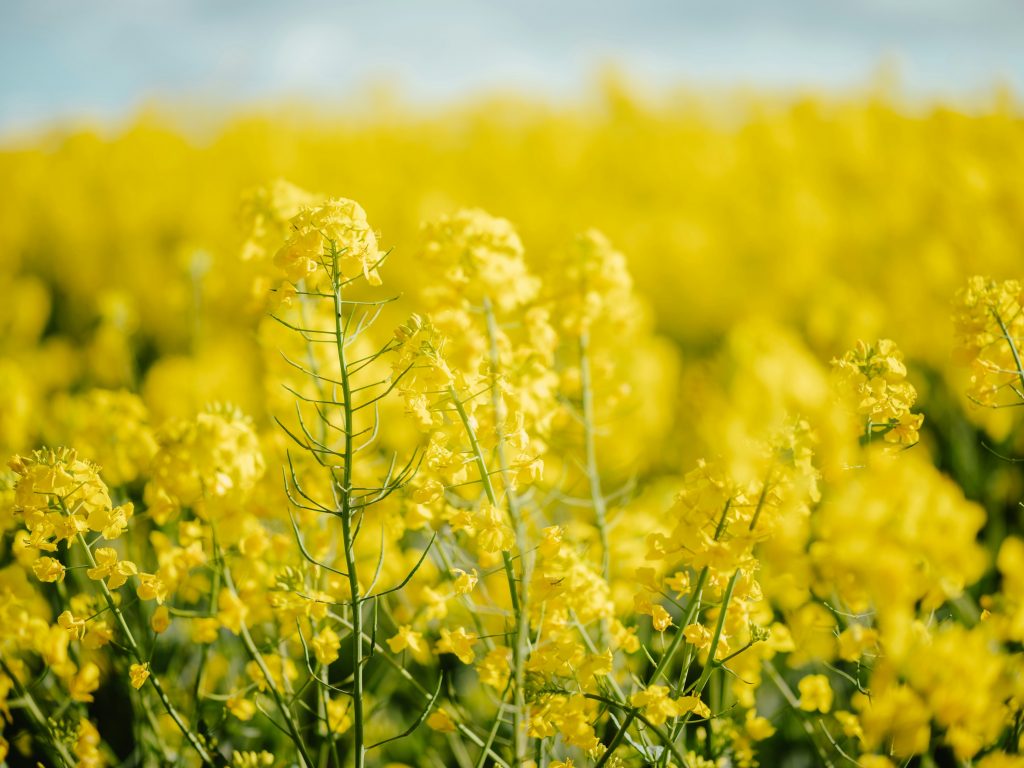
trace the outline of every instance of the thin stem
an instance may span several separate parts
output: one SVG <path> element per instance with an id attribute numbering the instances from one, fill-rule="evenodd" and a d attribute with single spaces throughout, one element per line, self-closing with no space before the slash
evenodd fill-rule
<path id="1" fill-rule="evenodd" d="M 1012 355 L 1017 368 L 1016 372 L 1023 391 L 1024 389 L 1024 368 L 1022 368 L 1022 361 L 1015 342 L 1013 338 L 998 311 L 993 310 L 993 314 L 999 326 L 1005 340 L 1009 346 Z"/>
<path id="2" fill-rule="evenodd" d="M 609 578 L 610 559 L 609 544 L 606 517 L 607 513 L 607 504 L 602 489 L 596 449 L 593 383 L 589 355 L 589 332 L 583 331 L 579 338 L 579 359 L 581 382 L 586 470 L 589 481 L 592 502 L 602 550 L 601 573 L 605 580 Z"/>
<path id="3" fill-rule="evenodd" d="M 763 660 L 763 667 L 790 707 L 797 713 L 804 728 L 823 763 L 828 768 L 834 768 L 834 764 L 829 758 L 825 750 L 818 741 L 813 725 L 807 719 L 799 706 L 799 701 L 788 685 L 769 660 Z"/>
<path id="4" fill-rule="evenodd" d="M 740 573 L 738 568 L 733 574 L 728 583 L 719 612 L 719 616 L 708 653 L 708 658 L 701 675 L 692 688 L 692 695 L 699 698 L 712 674 L 720 665 L 715 660 L 715 655 L 722 635 L 728 607 Z M 685 714 L 678 723 L 673 725 L 673 738 L 675 738 L 679 730 L 683 729 L 693 714 L 693 710 Z"/>
<path id="5" fill-rule="evenodd" d="M 197 724 L 200 718 L 201 710 L 201 703 L 200 699 L 205 672 L 213 645 L 208 644 L 203 647 L 200 656 L 193 688 L 193 697 L 195 704 L 193 715 L 193 724 Z M 211 587 L 208 605 L 209 616 L 217 616 L 220 585 L 220 560 L 215 558 Z M 215 553 L 217 549 L 216 535 L 211 521 L 212 541 Z"/>
<path id="6" fill-rule="evenodd" d="M 170 700 L 163 688 L 156 674 L 151 674 L 148 678 L 168 714 L 205 764 L 213 766 L 213 761 L 209 753 L 198 737 L 188 726 Z M 139 665 L 147 662 L 122 612 L 115 602 L 112 594 L 104 581 L 100 579 L 99 584 L 105 600 L 109 608 L 116 618 L 128 644 L 128 649 Z M 78 540 L 86 554 L 87 560 L 92 568 L 98 566 L 91 550 L 82 534 L 78 534 Z"/>
<path id="7" fill-rule="evenodd" d="M 484 307 L 489 345 L 492 385 L 492 405 L 496 434 L 496 450 L 510 516 L 515 532 L 516 544 L 520 554 L 520 592 L 519 605 L 516 611 L 516 638 L 513 650 L 514 678 L 515 682 L 513 719 L 515 754 L 517 765 L 526 759 L 528 746 L 525 723 L 529 718 L 528 706 L 525 695 L 525 669 L 529 643 L 528 586 L 531 580 L 532 557 L 528 551 L 524 519 L 511 479 L 505 452 L 505 440 L 503 427 L 506 415 L 497 378 L 500 367 L 498 344 L 498 328 L 491 301 L 485 298 Z"/>
<path id="8" fill-rule="evenodd" d="M 694 590 L 694 596 L 691 600 L 679 631 L 675 633 L 669 647 L 658 662 L 653 673 L 648 681 L 648 685 L 654 684 L 665 671 L 681 644 L 684 638 L 682 630 L 685 626 L 693 622 L 699 608 L 700 598 L 709 574 L 709 569 L 706 565 L 700 572 Z M 725 504 L 713 538 L 717 542 L 723 534 L 732 499 L 728 499 Z"/>
<path id="9" fill-rule="evenodd" d="M 630 709 L 620 725 L 618 730 L 599 760 L 593 768 L 603 768 L 621 743 L 625 736 L 630 726 L 636 717 L 638 712 L 634 709 Z"/>
<path id="10" fill-rule="evenodd" d="M 720 608 L 717 622 L 709 650 L 708 660 L 700 677 L 694 687 L 694 695 L 699 696 L 715 668 L 718 666 L 715 660 L 715 654 L 722 635 L 728 607 L 734 591 L 736 583 L 741 572 L 738 568 L 733 574 L 728 582 Z"/>
<path id="11" fill-rule="evenodd" d="M 376 651 L 378 656 L 393 667 L 397 673 L 425 698 L 430 699 L 433 695 L 397 660 L 379 643 L 374 638 L 364 633 L 355 638 L 360 638 Z M 490 757 L 495 763 L 503 768 L 510 768 L 509 764 L 486 744 L 483 739 L 464 723 L 456 720 L 455 724 L 458 730 L 474 744 L 485 749 Z M 332 612 L 330 615 L 349 629 L 353 629 L 352 622 Z"/>
<path id="12" fill-rule="evenodd" d="M 11 681 L 15 691 L 39 729 L 45 736 L 51 747 L 66 768 L 72 768 L 77 762 L 69 753 L 66 746 L 55 736 L 50 727 L 47 719 L 41 710 L 30 691 L 24 687 L 4 658 L 0 654 L 0 668 Z"/>
<path id="13" fill-rule="evenodd" d="M 469 439 L 485 494 L 492 505 L 498 506 L 498 502 L 482 452 L 474 429 L 453 385 L 449 385 L 449 392 L 461 421 Z M 513 610 L 518 614 L 520 610 L 518 591 L 515 585 L 516 580 L 513 568 L 511 554 L 504 550 L 503 555 L 504 568 L 508 583 Z"/>
<path id="14" fill-rule="evenodd" d="M 288 735 L 294 743 L 304 765 L 308 768 L 314 768 L 315 764 L 308 753 L 300 732 L 290 709 L 281 694 L 262 654 L 257 647 L 244 620 L 240 620 L 239 625 L 241 638 L 250 658 L 256 663 L 264 678 L 278 708 L 285 720 Z M 226 563 L 223 564 L 223 574 L 226 585 L 236 599 L 240 598 Z M 219 558 L 223 561 L 222 555 L 218 553 Z"/>
<path id="15" fill-rule="evenodd" d="M 365 761 L 365 749 L 363 685 L 363 644 L 361 640 L 363 621 L 362 608 L 354 548 L 355 540 L 352 524 L 353 511 L 351 498 L 354 430 L 353 419 L 352 390 L 345 350 L 346 328 L 342 325 L 343 311 L 342 288 L 339 269 L 339 253 L 333 240 L 331 246 L 333 295 L 336 349 L 342 386 L 345 424 L 343 467 L 343 478 L 340 484 L 335 480 L 341 503 L 340 514 L 343 532 L 343 545 L 350 590 L 350 604 L 355 640 L 352 644 L 353 686 L 353 716 L 354 762 L 355 768 L 363 768 Z"/>
<path id="16" fill-rule="evenodd" d="M 601 695 L 588 693 L 583 693 L 584 697 L 610 705 L 631 714 L 655 734 L 667 750 L 671 752 L 673 756 L 680 766 L 686 765 L 687 761 L 670 739 L 661 729 L 656 726 L 636 708 L 629 705 Z"/>

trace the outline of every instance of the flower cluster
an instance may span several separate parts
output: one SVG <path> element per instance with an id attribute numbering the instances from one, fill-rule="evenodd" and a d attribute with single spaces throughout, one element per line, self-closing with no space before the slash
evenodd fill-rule
<path id="1" fill-rule="evenodd" d="M 282 270 L 289 281 L 295 283 L 317 272 L 332 250 L 338 257 L 339 267 L 347 279 L 362 275 L 370 285 L 379 285 L 381 281 L 377 266 L 381 259 L 375 234 L 368 224 L 365 212 L 358 203 L 347 199 L 330 199 L 319 205 L 304 208 L 288 221 L 291 229 L 289 237 L 274 257 L 274 264 Z"/>
<path id="2" fill-rule="evenodd" d="M 976 404 L 991 406 L 1018 402 L 1024 398 L 1024 370 L 1021 363 L 1021 344 L 1024 339 L 1024 289 L 1018 280 L 996 281 L 975 275 L 956 296 L 954 317 L 960 357 L 970 365 L 971 373 L 969 395 Z"/>
<path id="3" fill-rule="evenodd" d="M 917 398 L 915 387 L 906 381 L 907 371 L 902 354 L 893 341 L 882 339 L 872 346 L 858 340 L 857 346 L 832 363 L 835 374 L 836 387 L 854 408 L 857 416 L 864 422 L 863 437 L 869 442 L 876 437 L 882 437 L 887 442 L 909 447 L 918 441 L 918 431 L 923 421 L 923 415 L 910 412 Z"/>
<path id="4" fill-rule="evenodd" d="M 146 279 L 126 268 L 127 290 L 98 291 L 88 254 L 118 245 L 119 230 L 100 237 L 58 197 L 45 237 L 31 239 L 2 211 L 3 248 L 80 248 L 81 285 L 44 269 L 7 281 L 15 310 L 1 309 L 0 391 L 5 403 L 0 442 L 15 455 L 0 481 L 0 758 L 90 768 L 132 759 L 140 764 L 196 766 L 486 765 L 751 767 L 783 762 L 874 767 L 957 762 L 988 768 L 1019 765 L 1024 721 L 1024 537 L 1015 514 L 1022 487 L 1012 415 L 998 432 L 990 419 L 1020 402 L 1021 291 L 1017 282 L 971 278 L 956 299 L 957 345 L 973 376 L 967 397 L 996 411 L 963 410 L 940 340 L 954 284 L 906 285 L 907 307 L 927 309 L 929 333 L 903 321 L 895 301 L 815 273 L 810 296 L 799 279 L 745 269 L 782 243 L 774 217 L 735 227 L 747 208 L 683 206 L 650 179 L 642 217 L 630 199 L 596 205 L 569 193 L 556 217 L 494 185 L 492 197 L 517 223 L 474 208 L 433 216 L 446 198 L 368 189 L 366 201 L 406 268 L 393 270 L 365 211 L 356 201 L 314 195 L 280 180 L 244 197 L 242 247 L 221 221 L 136 215 L 164 239 L 130 241 Z M 770 168 L 815 120 L 801 111 L 757 120 L 737 137 L 691 130 L 739 162 L 749 154 Z M 809 185 L 798 197 L 779 191 L 800 253 L 826 252 L 839 229 Z M 593 147 L 636 130 L 671 138 L 680 118 L 659 119 L 617 100 Z M 687 171 L 710 187 L 739 177 L 727 163 Z M 861 343 L 827 363 L 848 338 L 876 338 L 883 329 L 900 337 L 908 358 L 889 340 Z M 598 222 L 612 234 L 564 231 L 565 222 Z M 929 240 L 928 263 L 946 264 L 942 242 Z M 677 253 L 699 254 L 682 280 Z M 430 216 L 415 236 L 406 217 Z M 750 261 L 730 263 L 732 245 Z M 987 428 L 983 451 L 972 426 Z"/>

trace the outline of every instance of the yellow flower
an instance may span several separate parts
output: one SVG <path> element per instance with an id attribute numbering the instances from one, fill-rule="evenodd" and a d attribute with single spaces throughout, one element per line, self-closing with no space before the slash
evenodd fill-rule
<path id="1" fill-rule="evenodd" d="M 104 538 L 112 540 L 121 536 L 127 529 L 128 521 L 132 516 L 134 511 L 133 504 L 130 502 L 115 508 L 99 507 L 92 509 L 87 519 L 87 523 L 90 530 L 100 532 Z"/>
<path id="2" fill-rule="evenodd" d="M 74 442 L 78 453 L 102 468 L 103 479 L 111 486 L 119 487 L 133 481 L 147 469 L 157 445 L 148 422 L 148 409 L 140 397 L 125 390 L 92 389 L 76 395 L 61 394 L 56 397 L 52 405 L 55 435 L 48 439 L 57 442 Z"/>
<path id="3" fill-rule="evenodd" d="M 167 594 L 167 587 L 163 580 L 157 575 L 144 573 L 138 573 L 139 585 L 136 590 L 139 598 L 143 600 L 156 600 L 158 604 L 162 604 L 166 598 Z"/>
<path id="4" fill-rule="evenodd" d="M 847 737 L 861 741 L 864 739 L 864 734 L 857 716 L 851 712 L 843 710 L 837 710 L 833 715 L 842 728 L 843 732 Z"/>
<path id="5" fill-rule="evenodd" d="M 598 676 L 605 676 L 611 674 L 614 664 L 614 656 L 610 649 L 602 653 L 589 654 L 583 662 L 578 668 L 579 670 L 578 676 L 581 681 L 588 681 L 591 677 Z"/>
<path id="6" fill-rule="evenodd" d="M 595 717 L 596 703 L 580 695 L 570 695 L 556 694 L 543 696 L 531 711 L 531 716 L 528 725 L 528 733 L 535 738 L 542 738 L 560 734 L 566 743 L 585 751 L 595 750 L 600 744 L 600 740 L 596 737 L 592 723 Z"/>
<path id="7" fill-rule="evenodd" d="M 510 676 L 512 652 L 510 648 L 499 645 L 490 650 L 477 666 L 477 670 L 481 683 L 497 690 L 503 690 Z"/>
<path id="8" fill-rule="evenodd" d="M 68 631 L 71 636 L 76 639 L 82 639 L 85 635 L 87 622 L 83 619 L 76 619 L 70 610 L 65 610 L 59 615 L 57 620 L 59 625 L 63 628 Z"/>
<path id="9" fill-rule="evenodd" d="M 681 714 L 679 706 L 675 699 L 669 696 L 669 689 L 663 685 L 651 685 L 645 690 L 640 691 L 630 696 L 630 703 L 635 707 L 642 710 L 645 717 L 654 725 L 661 725 L 667 720 Z"/>
<path id="10" fill-rule="evenodd" d="M 612 623 L 611 630 L 614 643 L 614 647 L 620 648 L 625 652 L 630 654 L 635 653 L 640 650 L 641 644 L 634 627 L 626 627 L 619 619 L 615 619 Z"/>
<path id="11" fill-rule="evenodd" d="M 493 553 L 512 550 L 515 544 L 515 534 L 507 519 L 506 513 L 489 502 L 485 501 L 475 516 L 474 521 L 477 532 L 477 539 L 481 548 L 484 552 Z"/>
<path id="12" fill-rule="evenodd" d="M 657 631 L 663 631 L 673 624 L 671 616 L 663 606 L 659 605 L 652 605 L 652 626 Z"/>
<path id="13" fill-rule="evenodd" d="M 446 299 L 452 291 L 477 305 L 482 305 L 485 297 L 494 297 L 502 311 L 510 311 L 532 299 L 538 291 L 539 281 L 529 273 L 525 263 L 523 245 L 512 224 L 507 220 L 494 217 L 479 209 L 457 211 L 454 215 L 443 217 L 425 227 L 427 241 L 421 257 L 430 268 L 442 270 L 441 278 L 431 290 L 443 292 Z"/>
<path id="14" fill-rule="evenodd" d="M 131 561 L 118 561 L 117 550 L 107 547 L 101 547 L 96 550 L 93 555 L 97 565 L 86 570 L 87 577 L 93 580 L 107 579 L 107 587 L 112 590 L 122 587 L 130 576 L 137 575 L 137 567 Z"/>
<path id="15" fill-rule="evenodd" d="M 280 691 L 284 686 L 285 680 L 292 682 L 297 678 L 298 672 L 292 660 L 275 654 L 274 655 L 264 654 L 263 661 L 270 679 L 275 687 Z M 254 660 L 246 663 L 245 670 L 251 681 L 255 683 L 259 691 L 265 692 L 269 686 L 267 675 L 259 664 Z"/>
<path id="16" fill-rule="evenodd" d="M 458 568 L 452 570 L 456 577 L 454 581 L 454 587 L 456 595 L 465 595 L 472 591 L 477 584 L 478 578 L 476 568 L 470 574 Z"/>
<path id="17" fill-rule="evenodd" d="M 316 658 L 319 663 L 323 665 L 329 665 L 339 657 L 340 642 L 340 638 L 330 627 L 326 627 L 314 637 L 311 643 Z"/>
<path id="18" fill-rule="evenodd" d="M 893 341 L 882 338 L 872 346 L 861 341 L 841 358 L 832 361 L 836 386 L 860 419 L 866 420 L 862 435 L 868 440 L 880 436 L 887 442 L 907 446 L 916 443 L 923 416 L 909 412 L 918 396 L 913 386 L 905 380 L 907 373 L 902 354 Z"/>
<path id="19" fill-rule="evenodd" d="M 433 730 L 443 733 L 454 733 L 457 729 L 456 724 L 445 709 L 440 708 L 435 710 L 427 717 L 426 724 Z"/>
<path id="20" fill-rule="evenodd" d="M 208 644 L 216 642 L 221 625 L 219 621 L 215 618 L 211 617 L 204 617 L 191 620 L 191 635 L 193 642 L 201 644 Z"/>
<path id="21" fill-rule="evenodd" d="M 54 558 L 46 556 L 42 556 L 37 559 L 33 565 L 33 570 L 38 579 L 43 582 L 58 582 L 64 580 L 66 568 L 59 561 Z"/>
<path id="22" fill-rule="evenodd" d="M 242 626 L 246 619 L 249 610 L 244 601 L 231 590 L 225 588 L 220 591 L 217 604 L 218 608 L 217 618 L 221 625 L 236 635 L 241 633 Z"/>
<path id="23" fill-rule="evenodd" d="M 689 573 L 681 571 L 676 573 L 671 577 L 666 579 L 665 583 L 675 593 L 678 598 L 689 593 L 691 588 Z"/>
<path id="24" fill-rule="evenodd" d="M 336 198 L 299 212 L 291 221 L 292 235 L 274 257 L 275 266 L 283 270 L 287 278 L 294 283 L 315 272 L 322 260 L 329 260 L 332 247 L 337 254 L 342 280 L 362 274 L 370 285 L 380 285 L 381 281 L 377 267 L 380 255 L 375 234 L 368 224 L 365 212 L 358 203 L 348 199 Z"/>
<path id="25" fill-rule="evenodd" d="M 757 715 L 754 710 L 748 710 L 744 724 L 744 729 L 749 737 L 755 741 L 765 740 L 775 734 L 776 729 L 767 718 Z"/>
<path id="26" fill-rule="evenodd" d="M 165 632 L 169 628 L 171 621 L 170 613 L 167 606 L 161 605 L 153 612 L 150 621 L 151 629 L 158 634 Z"/>
<path id="27" fill-rule="evenodd" d="M 414 490 L 412 494 L 413 501 L 419 504 L 429 504 L 442 496 L 444 492 L 444 487 L 442 483 L 435 478 L 429 478 L 421 485 Z"/>
<path id="28" fill-rule="evenodd" d="M 471 664 L 475 657 L 472 645 L 478 640 L 476 633 L 468 632 L 461 626 L 452 631 L 445 628 L 441 628 L 441 636 L 435 646 L 435 652 L 440 653 L 451 653 L 457 656 L 462 663 Z"/>
<path id="29" fill-rule="evenodd" d="M 690 624 L 685 627 L 683 631 L 684 636 L 689 643 L 700 649 L 706 649 L 710 647 L 712 639 L 712 631 L 700 624 Z"/>
<path id="30" fill-rule="evenodd" d="M 103 647 L 112 641 L 114 636 L 113 628 L 104 620 L 94 618 L 89 622 L 83 642 L 84 647 L 90 650 L 96 650 Z"/>
<path id="31" fill-rule="evenodd" d="M 332 732 L 336 734 L 341 734 L 348 730 L 352 724 L 349 699 L 336 698 L 328 700 L 326 708 L 329 726 Z"/>
<path id="32" fill-rule="evenodd" d="M 393 653 L 397 654 L 407 649 L 409 649 L 412 654 L 419 662 L 429 657 L 429 649 L 420 632 L 412 630 L 409 625 L 403 625 L 398 627 L 398 633 L 394 636 L 385 640 Z"/>
<path id="33" fill-rule="evenodd" d="M 263 476 L 265 464 L 258 437 L 251 420 L 237 408 L 225 405 L 212 405 L 191 419 L 171 419 L 157 433 L 159 448 L 152 461 L 151 478 L 143 492 L 149 511 L 160 523 L 184 506 L 192 506 L 206 518 L 222 516 L 233 504 L 244 500 Z"/>
<path id="34" fill-rule="evenodd" d="M 828 678 L 820 674 L 804 676 L 798 683 L 800 695 L 800 708 L 805 711 L 827 713 L 831 710 L 833 699 L 833 692 Z"/>
<path id="35" fill-rule="evenodd" d="M 856 661 L 868 650 L 876 645 L 878 638 L 878 632 L 874 629 L 866 627 L 860 624 L 852 624 L 839 635 L 838 641 L 839 657 L 847 661 Z"/>
<path id="36" fill-rule="evenodd" d="M 139 689 L 143 686 L 150 676 L 149 662 L 145 663 L 135 663 L 130 666 L 129 673 L 131 684 L 135 689 Z"/>
<path id="37" fill-rule="evenodd" d="M 111 504 L 108 488 L 99 476 L 96 466 L 79 458 L 74 450 L 61 448 L 54 450 L 36 450 L 28 457 L 16 456 L 8 464 L 18 477 L 14 490 L 14 508 L 23 514 L 32 546 L 54 552 L 58 541 L 70 542 L 80 534 L 89 530 L 88 518 L 96 516 L 103 517 L 111 512 Z"/>
<path id="38" fill-rule="evenodd" d="M 238 750 L 233 753 L 231 759 L 231 768 L 270 768 L 274 763 L 274 757 L 271 753 L 264 751 L 259 752 Z"/>
<path id="39" fill-rule="evenodd" d="M 243 722 L 251 720 L 257 710 L 254 702 L 240 694 L 233 694 L 226 702 L 226 707 L 233 717 Z"/>
<path id="40" fill-rule="evenodd" d="M 960 360 L 971 367 L 969 397 L 978 404 L 996 407 L 1019 403 L 1022 395 L 1017 386 L 1021 337 L 1024 330 L 1024 288 L 1019 280 L 996 281 L 980 276 L 973 276 L 956 296 L 954 317 Z"/>
<path id="41" fill-rule="evenodd" d="M 69 694 L 72 700 L 85 703 L 93 701 L 93 692 L 99 688 L 100 680 L 100 668 L 94 663 L 87 661 L 69 683 Z"/>
<path id="42" fill-rule="evenodd" d="M 711 714 L 710 708 L 697 696 L 682 696 L 676 700 L 677 714 L 681 715 L 692 711 L 697 717 L 704 718 L 710 718 Z"/>

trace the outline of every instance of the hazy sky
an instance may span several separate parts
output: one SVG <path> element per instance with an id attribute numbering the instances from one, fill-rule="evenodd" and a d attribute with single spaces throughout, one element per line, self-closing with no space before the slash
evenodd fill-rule
<path id="1" fill-rule="evenodd" d="M 500 2 L 457 0 L 350 2 L 305 0 L 0 0 L 0 129 L 22 128 L 66 116 L 120 118 L 145 103 L 169 99 L 229 105 L 297 94 L 328 101 L 346 96 L 371 79 L 393 79 L 408 98 L 420 101 L 455 98 L 490 87 L 509 86 L 564 98 L 584 84 L 602 62 L 615 61 L 628 73 L 656 84 L 682 82 L 701 85 L 852 86 L 863 84 L 886 56 L 898 63 L 902 85 L 913 94 L 959 96 L 979 93 L 999 78 L 1024 91 L 1024 0 L 662 0 L 527 0 Z"/>

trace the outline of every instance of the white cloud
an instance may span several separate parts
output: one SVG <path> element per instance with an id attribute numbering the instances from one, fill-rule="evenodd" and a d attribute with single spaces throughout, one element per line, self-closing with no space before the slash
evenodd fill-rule
<path id="1" fill-rule="evenodd" d="M 102 116 L 124 114 L 148 98 L 200 96 L 226 104 L 295 92 L 334 100 L 382 74 L 393 75 L 413 99 L 450 98 L 485 87 L 507 85 L 560 95 L 579 86 L 602 61 L 614 60 L 657 80 L 765 85 L 843 87 L 863 83 L 884 56 L 895 54 L 903 64 L 904 85 L 917 93 L 963 94 L 983 88 L 998 76 L 1024 87 L 1024 3 L 1014 0 L 636 0 L 626 3 L 603 0 L 529 0 L 341 1 L 335 0 L 95 0 L 14 0 L 0 29 L 0 127 L 84 111 Z"/>

